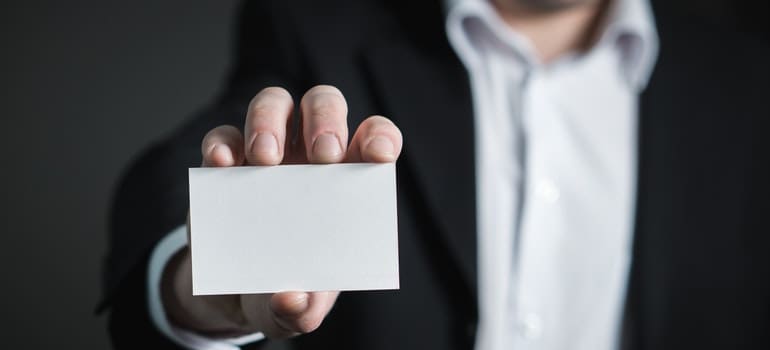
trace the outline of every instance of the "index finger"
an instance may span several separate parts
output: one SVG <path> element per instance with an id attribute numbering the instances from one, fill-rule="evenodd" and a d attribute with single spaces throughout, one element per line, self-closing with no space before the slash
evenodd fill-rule
<path id="1" fill-rule="evenodd" d="M 254 165 L 277 165 L 283 160 L 285 152 L 287 125 L 294 108 L 292 97 L 285 89 L 277 87 L 268 87 L 259 92 L 252 100 L 249 106 L 244 129 L 245 137 L 245 153 L 248 163 Z"/>

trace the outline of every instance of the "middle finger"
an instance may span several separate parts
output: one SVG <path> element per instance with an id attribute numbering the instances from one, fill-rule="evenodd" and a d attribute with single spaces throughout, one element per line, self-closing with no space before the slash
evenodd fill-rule
<path id="1" fill-rule="evenodd" d="M 336 163 L 343 160 L 347 146 L 348 135 L 347 120 L 347 105 L 343 95 L 336 87 L 325 85 L 319 85 L 310 89 L 303 97 L 300 104 L 303 136 L 308 161 L 312 163 Z"/>

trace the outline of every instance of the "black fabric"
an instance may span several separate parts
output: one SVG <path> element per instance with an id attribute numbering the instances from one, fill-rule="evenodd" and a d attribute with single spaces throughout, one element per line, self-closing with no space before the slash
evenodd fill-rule
<path id="1" fill-rule="evenodd" d="M 380 113 L 393 119 L 404 133 L 404 150 L 397 167 L 401 291 L 342 293 L 335 307 L 319 330 L 291 341 L 297 349 L 472 349 L 477 325 L 474 139 L 472 108 L 467 74 L 447 42 L 439 1 L 336 0 L 326 1 L 245 1 L 236 60 L 228 86 L 219 100 L 138 159 L 127 173 L 116 196 L 110 228 L 111 248 L 105 269 L 105 307 L 110 309 L 110 331 L 115 345 L 173 349 L 149 324 L 145 297 L 147 257 L 152 247 L 171 229 L 184 223 L 187 210 L 187 168 L 200 164 L 200 142 L 205 132 L 219 124 L 242 126 L 249 99 L 265 86 L 284 86 L 297 98 L 313 84 L 333 84 L 346 93 L 351 131 L 366 116 Z M 770 349 L 770 245 L 767 209 L 770 150 L 767 104 L 770 52 L 757 43 L 665 13 L 656 13 L 661 39 L 660 57 L 649 86 L 640 99 L 638 192 L 632 268 L 629 286 L 626 341 L 631 349 Z"/>

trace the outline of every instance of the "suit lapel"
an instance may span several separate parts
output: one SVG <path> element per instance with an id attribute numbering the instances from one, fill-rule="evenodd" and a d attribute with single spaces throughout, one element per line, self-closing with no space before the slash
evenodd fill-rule
<path id="1" fill-rule="evenodd" d="M 718 315 L 724 303 L 714 303 L 717 299 L 729 297 L 728 289 L 720 291 L 719 287 L 735 284 L 729 274 L 720 274 L 713 271 L 742 271 L 739 257 L 743 249 L 739 239 L 740 215 L 730 210 L 746 201 L 740 191 L 735 190 L 742 181 L 741 171 L 744 160 L 739 157 L 742 149 L 748 149 L 740 135 L 746 134 L 739 114 L 731 115 L 724 109 L 721 95 L 711 88 L 718 79 L 700 55 L 701 49 L 685 34 L 680 34 L 680 22 L 657 10 L 656 15 L 661 41 L 660 55 L 648 87 L 640 99 L 637 207 L 633 254 L 627 305 L 633 349 L 660 349 L 686 343 L 691 347 L 709 336 L 707 329 L 725 329 Z"/>
<path id="2" fill-rule="evenodd" d="M 472 108 L 466 72 L 452 53 L 432 51 L 415 45 L 405 39 L 379 42 L 366 51 L 365 60 L 382 107 L 400 126 L 404 134 L 404 150 L 402 158 L 421 192 L 431 218 L 443 236 L 443 240 L 461 277 L 475 299 L 476 277 L 476 251 L 474 135 Z"/>

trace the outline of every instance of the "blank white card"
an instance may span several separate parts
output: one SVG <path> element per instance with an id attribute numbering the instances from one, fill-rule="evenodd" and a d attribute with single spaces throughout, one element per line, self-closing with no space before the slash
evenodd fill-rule
<path id="1" fill-rule="evenodd" d="M 189 168 L 193 295 L 265 293 L 284 291 L 372 290 L 399 289 L 395 164 L 370 164 L 292 165 L 264 167 Z"/>

